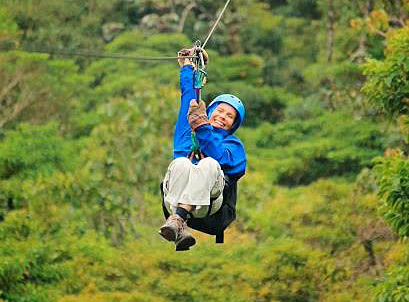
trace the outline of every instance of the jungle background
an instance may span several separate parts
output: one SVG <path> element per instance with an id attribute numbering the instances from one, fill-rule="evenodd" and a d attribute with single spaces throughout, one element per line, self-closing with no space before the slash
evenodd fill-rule
<path id="1" fill-rule="evenodd" d="M 161 212 L 159 184 L 172 157 L 172 134 L 179 103 L 179 68 L 176 61 L 147 61 L 58 55 L 58 52 L 80 52 L 145 56 L 175 56 L 177 51 L 206 36 L 225 2 L 205 0 L 75 0 L 71 1 L 21 0 L 0 0 L 0 301 L 15 302 L 213 301 L 330 302 L 370 301 L 379 302 L 409 301 L 409 247 L 406 238 L 409 234 L 409 162 L 408 158 L 409 48 L 409 0 L 233 0 L 207 46 L 211 58 L 208 66 L 209 80 L 203 96 L 207 102 L 220 93 L 233 93 L 246 102 L 248 116 L 238 134 L 245 144 L 248 156 L 248 171 L 239 184 L 238 217 L 226 233 L 225 244 L 216 245 L 213 237 L 195 232 L 199 242 L 188 252 L 175 252 L 173 245 L 163 240 L 156 232 L 164 220 Z M 54 54 L 37 53 L 32 50 L 54 50 Z"/>

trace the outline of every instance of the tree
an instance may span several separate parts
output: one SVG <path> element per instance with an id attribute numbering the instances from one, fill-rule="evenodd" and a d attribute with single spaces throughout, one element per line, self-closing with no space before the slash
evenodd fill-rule
<path id="1" fill-rule="evenodd" d="M 401 123 L 401 130 L 404 137 L 402 149 L 388 150 L 385 157 L 378 158 L 375 169 L 380 188 L 379 193 L 383 198 L 381 210 L 385 219 L 400 236 L 405 238 L 409 236 L 409 160 L 406 152 L 409 140 L 409 112 L 408 108 L 409 90 L 409 85 L 407 76 L 409 68 L 409 25 L 400 29 L 390 30 L 387 35 L 387 44 L 384 60 L 369 60 L 363 67 L 368 78 L 363 89 L 374 106 L 388 118 L 399 119 Z M 378 296 L 377 301 L 405 301 L 408 296 L 408 265 L 397 265 L 378 287 Z"/>
<path id="2" fill-rule="evenodd" d="M 98 1 L 90 0 L 63 2 L 53 1 L 34 1 L 30 0 L 22 2 L 16 1 L 6 1 L 2 0 L 2 5 L 10 16 L 14 19 L 21 34 L 21 47 L 24 49 L 48 49 L 69 51 L 72 50 L 84 49 L 93 50 L 100 49 L 103 44 L 102 28 L 103 22 L 114 21 L 112 18 L 116 16 L 113 13 L 115 7 L 116 1 Z"/>
<path id="3" fill-rule="evenodd" d="M 73 61 L 67 60 L 48 60 L 48 56 L 43 54 L 36 54 L 10 51 L 5 53 L 0 53 L 0 60 L 4 67 L 0 71 L 0 128 L 21 121 L 30 121 L 38 123 L 43 123 L 51 119 L 56 119 L 66 123 L 70 113 L 74 108 L 72 101 L 75 97 L 82 93 L 87 82 L 84 76 L 77 74 L 78 68 Z"/>

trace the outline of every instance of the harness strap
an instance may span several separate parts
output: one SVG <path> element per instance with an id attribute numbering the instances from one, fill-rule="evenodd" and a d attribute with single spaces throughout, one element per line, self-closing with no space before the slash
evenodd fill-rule
<path id="1" fill-rule="evenodd" d="M 221 231 L 217 233 L 216 236 L 216 243 L 224 243 L 224 231 Z"/>
<path id="2" fill-rule="evenodd" d="M 211 212 L 213 205 L 213 204 L 215 200 L 216 199 L 210 199 L 210 202 L 206 216 L 209 216 Z"/>
<path id="3" fill-rule="evenodd" d="M 193 130 L 191 136 L 192 143 L 191 152 L 189 153 L 188 157 L 192 162 L 192 160 L 195 155 L 198 160 L 205 158 L 201 152 L 198 140 L 195 132 Z"/>
<path id="4" fill-rule="evenodd" d="M 187 157 L 188 157 L 188 159 L 192 161 L 194 157 L 199 160 L 203 159 L 204 157 L 203 153 L 199 150 L 199 151 L 200 152 L 196 153 L 193 151 L 190 152 Z"/>

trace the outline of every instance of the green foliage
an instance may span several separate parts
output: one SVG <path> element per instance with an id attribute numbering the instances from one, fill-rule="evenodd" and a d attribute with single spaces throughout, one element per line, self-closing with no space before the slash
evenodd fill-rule
<path id="1" fill-rule="evenodd" d="M 248 6 L 244 6 L 240 8 L 247 17 L 244 21 L 241 26 L 242 29 L 240 33 L 241 40 L 246 42 L 241 46 L 246 53 L 256 53 L 260 55 L 273 53 L 279 51 L 282 45 L 282 38 L 278 31 L 275 27 L 278 25 L 276 21 L 277 18 L 271 14 L 264 3 L 253 3 Z"/>
<path id="2" fill-rule="evenodd" d="M 318 4 L 316 4 L 320 1 L 314 0 L 296 0 L 294 1 L 289 1 L 287 6 L 283 7 L 281 9 L 286 15 L 291 16 L 301 17 L 307 19 L 319 19 L 321 16 L 321 12 L 319 11 Z"/>
<path id="3" fill-rule="evenodd" d="M 311 37 L 316 35 L 318 30 L 317 24 L 308 20 L 300 18 L 286 18 L 281 15 L 275 15 L 273 21 L 273 34 L 269 36 L 279 36 L 279 48 L 274 44 L 265 47 L 263 52 L 264 56 L 265 66 L 263 73 L 264 82 L 273 85 L 279 85 L 285 87 L 288 91 L 302 95 L 309 95 L 311 88 L 304 78 L 304 71 L 308 66 L 316 61 L 320 50 L 318 41 L 315 43 Z"/>
<path id="4" fill-rule="evenodd" d="M 148 215 L 151 211 L 145 203 L 152 200 L 151 194 L 157 194 L 160 182 L 167 166 L 171 159 L 170 137 L 171 133 L 170 125 L 174 123 L 177 108 L 171 109 L 177 96 L 176 90 L 171 87 L 163 87 L 155 92 L 152 83 L 140 83 L 142 87 L 135 87 L 135 92 L 130 100 L 116 99 L 99 107 L 97 111 L 99 123 L 93 129 L 89 137 L 85 140 L 81 154 L 82 167 L 71 174 L 60 174 L 45 185 L 51 187 L 56 197 L 72 205 L 77 211 L 78 215 L 86 219 L 89 225 L 99 230 L 112 239 L 115 244 L 122 241 L 128 236 L 136 236 L 135 221 L 159 219 Z"/>
<path id="5" fill-rule="evenodd" d="M 250 160 L 257 169 L 268 165 L 272 172 L 271 177 L 272 181 L 287 185 L 295 185 L 308 183 L 321 177 L 327 177 L 331 175 L 350 175 L 359 172 L 364 166 L 371 166 L 372 158 L 381 154 L 383 146 L 382 136 L 376 124 L 362 120 L 357 120 L 345 113 L 328 113 L 305 121 L 297 120 L 289 120 L 276 125 L 264 124 L 254 131 L 250 131 L 243 136 L 246 143 L 258 147 L 253 150 L 255 156 Z"/>
<path id="6" fill-rule="evenodd" d="M 374 222 L 378 220 L 374 214 L 376 213 L 377 200 L 373 194 L 351 196 L 349 188 L 349 183 L 345 181 L 337 181 L 321 180 L 311 185 L 294 190 L 276 190 L 274 197 L 267 202 L 261 203 L 250 212 L 250 218 L 247 224 L 251 229 L 256 230 L 261 239 L 285 236 L 290 236 L 307 241 L 314 246 L 326 250 L 332 254 L 339 254 L 348 249 L 352 248 L 356 243 L 356 236 L 369 237 L 384 231 L 382 224 L 374 228 Z M 364 222 L 359 219 L 360 214 L 374 217 Z M 266 209 L 274 209 L 267 212 Z M 291 208 L 291 212 L 286 211 Z M 257 221 L 257 226 L 253 223 Z"/>
<path id="7" fill-rule="evenodd" d="M 407 101 L 409 96 L 409 86 L 407 77 L 407 73 L 409 69 L 409 28 L 405 27 L 390 33 L 388 40 L 388 46 L 386 50 L 386 58 L 384 61 L 374 60 L 369 60 L 364 66 L 364 72 L 369 77 L 363 88 L 363 89 L 373 103 L 382 111 L 393 116 L 401 114 L 409 114 Z"/>
<path id="8" fill-rule="evenodd" d="M 18 122 L 24 122 L 45 123 L 50 120 L 58 120 L 66 125 L 70 115 L 74 110 L 74 104 L 80 94 L 84 97 L 88 94 L 84 83 L 87 79 L 85 76 L 78 73 L 78 67 L 70 60 L 48 60 L 47 56 L 43 54 L 35 54 L 23 52 L 6 52 L 0 53 L 0 57 L 3 67 L 0 71 L 0 76 L 2 79 L 0 86 L 3 101 L 0 105 L 0 127 L 14 125 Z"/>
<path id="9" fill-rule="evenodd" d="M 62 301 L 132 301 L 136 299 L 140 301 L 250 301 L 255 300 L 286 301 L 290 300 L 305 301 L 317 301 L 320 297 L 326 302 L 332 297 L 342 295 L 334 285 L 342 282 L 341 293 L 350 282 L 355 282 L 354 275 L 366 261 L 366 254 L 354 244 L 354 229 L 361 228 L 359 215 L 367 217 L 375 210 L 376 199 L 365 197 L 364 207 L 349 195 L 348 184 L 326 181 L 299 190 L 295 193 L 279 191 L 275 198 L 268 200 L 268 193 L 262 205 L 254 208 L 249 221 L 253 226 L 252 234 L 231 228 L 226 235 L 226 244 L 222 246 L 213 244 L 213 239 L 196 232 L 201 246 L 190 251 L 188 259 L 173 251 L 171 244 L 165 244 L 159 236 L 153 236 L 157 228 L 140 225 L 138 240 L 128 241 L 120 248 L 113 248 L 93 232 L 85 232 L 79 219 L 72 219 L 70 207 L 50 205 L 41 211 L 30 213 L 24 211 L 11 213 L 0 225 L 0 242 L 8 247 L 3 249 L 0 264 L 0 280 L 7 282 L 0 297 L 9 301 L 25 301 L 30 292 L 39 301 L 55 300 Z M 368 297 L 366 283 L 361 283 L 361 288 L 355 288 L 345 299 L 354 297 L 356 301 L 365 301 Z M 353 253 L 360 259 L 353 263 L 343 254 L 345 250 Z M 332 295 L 326 299 L 322 295 L 323 289 L 332 290 Z M 243 192 L 247 191 L 254 183 L 243 183 Z M 371 222 L 367 220 L 365 227 L 371 232 Z M 281 223 L 281 232 L 271 233 Z M 327 241 L 327 234 L 333 236 L 333 242 Z M 338 257 L 331 259 L 330 249 Z M 38 201 L 46 199 L 48 195 L 42 195 Z M 345 236 L 352 237 L 347 241 L 342 241 Z M 179 282 L 188 278 L 190 282 Z M 239 207 L 245 205 L 242 199 Z M 355 218 L 347 220 L 347 216 Z M 327 228 L 327 233 L 321 231 Z"/>
<path id="10" fill-rule="evenodd" d="M 409 227 L 408 206 L 407 202 L 409 198 L 409 194 L 408 190 L 409 186 L 409 162 L 406 156 L 404 156 L 402 152 L 398 151 L 390 156 L 382 158 L 378 158 L 378 163 L 376 166 L 377 178 L 380 188 L 379 193 L 384 199 L 384 203 L 382 209 L 383 215 L 390 225 L 397 231 L 399 235 L 405 237 L 409 235 Z"/>
<path id="11" fill-rule="evenodd" d="M 3 49 L 10 49 L 14 47 L 16 43 L 17 37 L 17 26 L 10 16 L 8 15 L 6 10 L 2 7 L 0 10 L 0 47 Z"/>
<path id="12" fill-rule="evenodd" d="M 167 34 L 160 34 L 152 35 L 136 30 L 126 32 L 121 35 L 111 43 L 107 45 L 108 50 L 117 53 L 121 53 L 128 52 L 126 53 L 134 52 L 148 56 L 153 56 L 156 54 L 160 54 L 163 56 L 169 55 L 170 56 L 175 56 L 178 50 L 184 47 L 189 47 L 192 43 L 185 35 L 173 33 Z"/>
<path id="13" fill-rule="evenodd" d="M 406 149 L 408 131 L 407 130 L 408 109 L 407 102 L 409 95 L 407 73 L 409 63 L 408 59 L 409 39 L 409 28 L 405 26 L 399 29 L 389 31 L 387 37 L 387 44 L 384 60 L 370 60 L 363 66 L 364 72 L 368 78 L 363 88 L 370 101 L 377 110 L 385 114 L 388 119 L 399 118 L 402 134 L 407 139 L 402 141 L 402 146 Z M 409 189 L 409 162 L 406 153 L 398 148 L 394 150 L 388 149 L 384 158 L 378 158 L 375 168 L 379 190 L 379 195 L 384 198 L 380 209 L 385 219 L 400 236 L 407 237 L 409 233 L 409 213 L 408 209 Z M 405 262 L 403 265 L 398 265 L 390 271 L 378 286 L 376 301 L 407 301 L 409 296 L 407 290 L 409 282 L 407 278 L 407 266 Z M 384 11 L 380 19 L 385 16 Z"/>
<path id="14" fill-rule="evenodd" d="M 386 275 L 381 287 L 379 287 L 377 296 L 374 301 L 379 302 L 403 302 L 409 300 L 409 290 L 407 285 L 409 282 L 409 268 L 406 266 L 402 267 L 397 267 L 392 270 Z"/>
<path id="15" fill-rule="evenodd" d="M 31 195 L 36 195 L 35 185 L 36 181 L 54 177 L 57 172 L 64 173 L 74 170 L 79 162 L 79 159 L 76 153 L 79 149 L 77 144 L 64 140 L 58 132 L 57 124 L 51 122 L 49 125 L 37 126 L 26 124 L 20 124 L 16 130 L 10 130 L 4 133 L 4 137 L 0 143 L 0 176 L 1 180 L 0 185 L 1 190 L 0 197 L 0 216 L 3 217 L 11 210 L 27 206 L 31 199 Z"/>
<path id="16" fill-rule="evenodd" d="M 8 14 L 13 17 L 19 29 L 23 34 L 21 38 L 21 47 L 29 49 L 52 49 L 75 50 L 83 48 L 92 50 L 101 49 L 103 39 L 101 27 L 104 22 L 112 21 L 112 12 L 116 1 L 78 1 L 80 2 L 36 1 L 29 0 L 24 2 L 8 1 L 2 1 L 2 5 L 7 9 Z"/>
<path id="17" fill-rule="evenodd" d="M 361 76 L 361 73 L 358 65 L 353 63 L 347 62 L 343 62 L 330 67 L 326 64 L 322 64 L 310 65 L 308 69 L 305 72 L 305 76 L 308 82 L 314 87 L 319 87 L 326 79 L 333 82 L 337 81 L 337 85 L 342 85 L 338 88 L 347 89 L 355 83 L 359 81 Z M 339 100 L 342 101 L 342 99 Z"/>
<path id="18" fill-rule="evenodd" d="M 232 2 L 209 42 L 209 82 L 203 91 L 206 101 L 226 91 L 237 95 L 246 102 L 249 127 L 237 131 L 245 143 L 248 156 L 248 173 L 239 183 L 238 220 L 226 231 L 226 245 L 214 245 L 212 237 L 195 232 L 199 243 L 187 254 L 173 252 L 174 246 L 156 234 L 163 219 L 158 186 L 170 160 L 172 135 L 179 99 L 177 62 L 104 59 L 77 59 L 10 51 L 1 53 L 0 88 L 0 301 L 14 302 L 33 301 L 86 302 L 147 301 L 183 301 L 366 302 L 374 296 L 375 283 L 380 299 L 391 301 L 405 295 L 406 268 L 397 269 L 383 281 L 379 276 L 394 262 L 405 266 L 404 243 L 398 243 L 376 213 L 379 202 L 370 169 L 373 156 L 380 155 L 387 142 L 398 140 L 379 130 L 379 121 L 366 119 L 369 111 L 359 89 L 363 77 L 356 64 L 370 53 L 379 58 L 384 38 L 364 28 L 375 22 L 373 14 L 365 15 L 366 2 L 333 1 L 332 11 L 328 1 L 260 1 L 238 0 Z M 188 47 L 199 37 L 205 37 L 220 8 L 220 2 L 205 0 L 192 2 L 193 7 L 183 1 L 91 1 L 63 2 L 35 1 L 0 1 L 0 43 L 8 48 L 17 46 L 114 53 L 139 56 L 174 56 L 179 49 Z M 400 191 L 384 205 L 384 212 L 406 210 L 406 156 L 384 159 L 378 166 L 381 192 L 386 198 L 392 192 Z M 405 85 L 404 65 L 390 59 L 406 53 L 406 29 L 395 31 L 385 61 L 367 73 L 369 80 L 379 77 L 380 84 L 367 89 L 370 100 L 383 104 L 384 81 L 390 74 L 378 66 L 391 61 L 390 67 L 404 69 L 392 77 L 391 88 L 402 91 L 397 82 Z M 378 16 L 398 20 L 404 15 L 379 0 L 372 7 L 389 11 Z M 330 15 L 334 12 L 334 33 L 330 28 Z M 271 185 L 284 184 L 292 188 Z"/>
<path id="19" fill-rule="evenodd" d="M 67 171 L 75 165 L 74 149 L 64 141 L 58 133 L 58 129 L 56 124 L 51 123 L 44 126 L 34 126 L 27 124 L 20 124 L 17 129 L 6 132 L 0 146 L 0 174 L 2 179 L 18 178 L 21 179 L 52 175 L 56 171 Z"/>
<path id="20" fill-rule="evenodd" d="M 92 234 L 85 234 L 81 237 L 74 235 L 73 229 L 74 225 L 72 221 L 64 220 L 64 213 L 58 211 L 56 207 L 49 207 L 46 214 L 48 220 L 42 220 L 35 214 L 24 211 L 16 211 L 9 215 L 0 225 L 0 240 L 2 247 L 0 253 L 0 298 L 13 302 L 35 301 L 39 302 L 55 300 L 64 293 L 79 289 L 81 277 L 76 274 L 76 266 L 81 263 L 81 269 L 89 269 L 111 257 L 110 249 L 103 240 Z M 55 228 L 56 224 L 60 224 L 60 228 Z M 66 282 L 71 279 L 78 281 Z M 77 285 L 76 289 L 73 283 Z"/>
<path id="21" fill-rule="evenodd" d="M 94 90 L 89 99 L 84 99 L 83 108 L 90 110 L 114 98 L 127 98 L 140 91 L 148 78 L 154 78 L 157 86 L 170 84 L 176 86 L 177 80 L 175 69 L 178 63 L 170 61 L 144 61 L 104 59 L 95 62 L 87 69 L 86 74 L 90 76 L 92 80 L 90 82 Z M 176 56 L 176 50 L 189 46 L 192 43 L 183 35 L 175 34 L 171 37 L 163 35 L 147 35 L 137 31 L 131 31 L 120 36 L 107 46 L 108 52 L 132 54 L 136 56 Z"/>
<path id="22" fill-rule="evenodd" d="M 205 88 L 206 98 L 210 100 L 222 93 L 230 93 L 239 97 L 246 104 L 246 113 L 245 126 L 256 126 L 264 122 L 275 123 L 282 119 L 284 114 L 284 109 L 289 102 L 297 100 L 296 96 L 280 88 L 274 88 L 267 86 L 256 87 L 240 81 L 240 82 L 221 83 L 215 82 L 217 83 L 210 82 Z"/>
<path id="23" fill-rule="evenodd" d="M 225 82 L 246 81 L 246 83 L 255 85 L 261 83 L 261 75 L 263 64 L 262 60 L 259 56 L 255 55 L 250 55 L 240 54 L 227 57 L 216 56 L 213 63 L 209 63 L 209 75 L 210 73 L 209 81 L 217 83 L 221 82 Z"/>

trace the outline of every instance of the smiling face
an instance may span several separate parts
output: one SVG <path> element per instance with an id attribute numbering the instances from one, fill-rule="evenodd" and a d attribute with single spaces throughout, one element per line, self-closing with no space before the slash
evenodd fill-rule
<path id="1" fill-rule="evenodd" d="M 237 113 L 235 109 L 230 105 L 222 102 L 223 103 L 218 104 L 216 108 L 213 111 L 210 117 L 209 121 L 212 126 L 225 129 L 226 130 L 230 130 L 234 123 Z"/>

